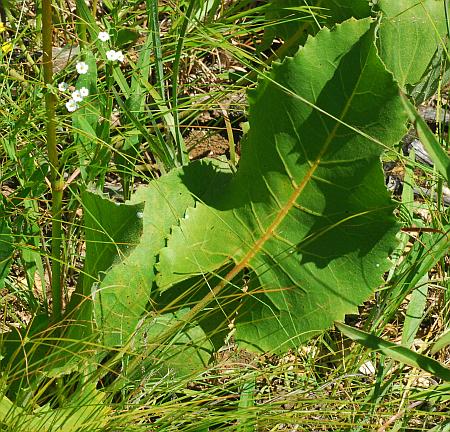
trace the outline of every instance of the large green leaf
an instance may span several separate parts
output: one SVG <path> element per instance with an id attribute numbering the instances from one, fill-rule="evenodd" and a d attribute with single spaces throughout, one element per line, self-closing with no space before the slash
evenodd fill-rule
<path id="1" fill-rule="evenodd" d="M 112 201 L 96 193 L 86 191 L 83 195 L 83 202 L 86 243 L 86 252 L 83 276 L 83 294 L 89 295 L 93 283 L 101 281 L 101 275 L 116 261 L 121 261 L 137 244 L 141 236 L 143 228 L 142 213 L 144 208 L 143 204 L 124 205 Z"/>
<path id="2" fill-rule="evenodd" d="M 448 54 L 448 43 L 445 8 L 446 6 L 442 0 L 380 0 L 372 3 L 367 0 L 316 0 L 309 2 L 307 7 L 301 0 L 272 0 L 267 7 L 266 19 L 275 23 L 266 28 L 262 49 L 268 48 L 276 36 L 285 42 L 285 46 L 280 52 L 294 53 L 299 45 L 303 45 L 308 35 L 316 33 L 321 25 L 331 26 L 352 17 L 363 18 L 371 15 L 371 8 L 381 13 L 381 20 L 378 32 L 378 44 L 381 58 L 396 78 L 404 91 L 413 96 L 416 102 L 420 103 L 435 93 L 440 80 L 447 82 L 450 78 L 450 71 L 445 59 Z M 318 14 L 313 19 L 311 13 Z"/>
<path id="3" fill-rule="evenodd" d="M 94 300 L 94 309 L 97 326 L 102 329 L 104 344 L 108 346 L 122 345 L 132 334 L 145 311 L 150 299 L 154 277 L 154 266 L 158 252 L 163 246 L 172 226 L 185 216 L 186 209 L 195 204 L 195 199 L 206 199 L 210 194 L 219 190 L 229 179 L 229 171 L 226 165 L 219 162 L 212 163 L 198 162 L 191 165 L 189 170 L 177 169 L 140 189 L 132 196 L 131 207 L 146 204 L 140 212 L 143 225 L 143 233 L 138 244 L 129 255 L 122 260 L 118 260 L 108 271 L 96 290 L 97 294 Z M 99 223 L 110 218 L 109 212 L 98 213 Z"/>
<path id="4" fill-rule="evenodd" d="M 236 339 L 247 347 L 263 350 L 283 350 L 297 345 L 357 308 L 381 282 L 383 273 L 390 265 L 387 258 L 396 242 L 395 236 L 398 229 L 393 213 L 393 204 L 384 186 L 380 157 L 384 150 L 400 140 L 404 134 L 406 118 L 395 82 L 378 57 L 374 42 L 374 25 L 370 19 L 348 21 L 332 30 L 324 29 L 292 58 L 274 67 L 268 78 L 264 79 L 250 96 L 250 134 L 244 146 L 238 172 L 224 191 L 208 201 L 187 209 L 185 217 L 173 229 L 165 248 L 161 251 L 157 280 L 163 296 L 177 290 L 181 281 L 198 275 L 206 280 L 228 266 L 221 282 L 207 288 L 205 296 L 192 310 L 193 314 L 220 301 L 220 293 L 242 270 L 249 269 L 250 282 L 248 291 L 235 286 L 234 295 L 242 299 L 242 306 L 236 318 Z"/>
<path id="5" fill-rule="evenodd" d="M 429 97 L 436 91 L 441 71 L 440 63 L 444 57 L 443 47 L 446 42 L 447 28 L 446 24 L 445 5 L 442 0 L 378 0 L 378 6 L 382 14 L 379 32 L 379 43 L 380 55 L 386 65 L 393 73 L 402 88 L 409 93 L 414 93 L 416 100 L 420 102 Z M 420 84 L 419 89 L 414 90 L 414 86 Z"/>
<path id="6" fill-rule="evenodd" d="M 77 321 L 75 325 L 70 326 L 67 337 L 75 340 L 84 339 L 92 334 L 92 297 L 97 291 L 96 287 L 101 283 L 106 273 L 114 264 L 122 262 L 133 250 L 137 245 L 142 234 L 143 224 L 142 220 L 143 204 L 126 205 L 113 202 L 96 192 L 85 192 L 82 197 L 84 217 L 86 248 L 84 266 L 76 290 L 73 294 L 67 311 L 66 316 Z"/>
<path id="7" fill-rule="evenodd" d="M 4 395 L 0 400 L 0 421 L 5 425 L 9 427 L 8 430 L 19 430 L 31 432 L 54 432 L 63 430 L 67 432 L 96 431 L 104 430 L 109 419 L 111 410 L 105 400 L 105 394 L 96 389 L 94 384 L 89 384 L 73 395 L 69 401 L 65 401 L 65 405 L 63 408 L 51 409 L 48 405 L 44 407 L 37 407 L 32 414 L 28 414 L 24 409 L 14 404 Z"/>
<path id="8" fill-rule="evenodd" d="M 180 375 L 189 375 L 205 368 L 209 361 L 213 350 L 213 346 L 208 337 L 203 330 L 196 322 L 192 322 L 186 327 L 172 338 L 169 343 L 160 342 L 156 348 L 150 346 L 170 326 L 183 319 L 183 315 L 187 313 L 188 309 L 182 309 L 174 313 L 164 313 L 146 317 L 139 324 L 135 335 L 132 340 L 131 347 L 134 352 L 139 354 L 145 351 L 146 355 L 141 359 L 141 368 L 138 370 L 127 371 L 134 376 L 137 374 L 147 375 L 150 370 L 159 370 L 160 374 L 165 375 L 169 371 L 173 371 Z"/>
<path id="9" fill-rule="evenodd" d="M 371 8 L 368 0 L 315 0 L 306 2 L 299 0 L 272 0 L 267 7 L 266 12 L 266 20 L 276 23 L 265 28 L 264 40 L 262 49 L 268 48 L 275 37 L 281 38 L 284 42 L 288 41 L 292 45 L 289 52 L 294 53 L 298 47 L 305 42 L 308 34 L 315 34 L 323 23 L 329 26 L 342 22 L 352 17 L 357 18 L 365 18 L 371 15 Z"/>

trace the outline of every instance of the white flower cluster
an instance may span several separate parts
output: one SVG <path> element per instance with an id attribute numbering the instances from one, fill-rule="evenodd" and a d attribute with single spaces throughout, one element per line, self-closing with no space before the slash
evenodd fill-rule
<path id="1" fill-rule="evenodd" d="M 106 57 L 108 61 L 114 61 L 123 62 L 124 60 L 124 54 L 120 51 L 116 51 L 112 49 L 111 49 L 107 51 L 106 52 Z M 107 32 L 103 31 L 100 31 L 98 35 L 98 39 L 102 42 L 106 42 L 110 40 L 110 36 Z"/>
<path id="2" fill-rule="evenodd" d="M 71 97 L 65 104 L 66 107 L 69 112 L 74 112 L 79 106 L 78 104 L 86 97 L 89 95 L 89 91 L 85 86 L 79 89 L 72 92 Z M 106 57 L 108 61 L 113 61 L 124 62 L 124 54 L 120 51 L 116 51 L 112 49 L 106 51 Z M 89 70 L 89 66 L 85 61 L 81 61 L 76 63 L 76 70 L 78 74 L 82 75 L 86 74 Z M 108 32 L 104 31 L 100 31 L 98 34 L 98 39 L 102 42 L 106 42 L 110 40 L 110 36 Z M 60 92 L 65 92 L 69 89 L 69 85 L 64 82 L 58 83 L 58 88 Z"/>
<path id="3" fill-rule="evenodd" d="M 107 60 L 112 61 L 116 61 L 123 62 L 124 60 L 124 56 L 122 52 L 123 51 L 108 50 L 106 53 Z"/>
<path id="4" fill-rule="evenodd" d="M 89 90 L 85 87 L 81 87 L 81 88 L 72 92 L 71 97 L 66 103 L 65 105 L 68 111 L 70 112 L 74 112 L 79 106 L 78 104 L 86 97 L 89 95 Z M 69 87 L 67 83 L 63 82 L 62 82 L 58 84 L 58 89 L 62 92 L 63 92 L 67 91 Z"/>

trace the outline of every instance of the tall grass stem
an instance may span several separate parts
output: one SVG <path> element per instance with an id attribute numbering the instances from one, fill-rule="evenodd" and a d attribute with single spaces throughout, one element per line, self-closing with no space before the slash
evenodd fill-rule
<path id="1" fill-rule="evenodd" d="M 178 155 L 178 162 L 182 165 L 186 165 L 189 161 L 186 147 L 181 134 L 180 127 L 178 105 L 178 83 L 181 61 L 183 47 L 190 20 L 195 6 L 197 2 L 193 0 L 189 5 L 183 19 L 179 34 L 177 38 L 177 43 L 172 72 L 172 102 L 174 123 L 176 135 L 175 137 L 176 143 L 176 148 Z"/>
<path id="2" fill-rule="evenodd" d="M 61 242 L 62 228 L 61 224 L 63 181 L 60 175 L 59 168 L 59 163 L 56 134 L 56 116 L 55 111 L 56 99 L 52 90 L 53 78 L 52 45 L 52 37 L 53 29 L 51 0 L 42 0 L 42 32 L 43 54 L 43 70 L 45 89 L 46 123 L 46 130 L 47 150 L 50 167 L 52 198 L 52 235 L 51 246 L 52 268 L 51 282 L 53 307 L 53 318 L 55 322 L 61 320 L 62 310 L 61 273 Z"/>

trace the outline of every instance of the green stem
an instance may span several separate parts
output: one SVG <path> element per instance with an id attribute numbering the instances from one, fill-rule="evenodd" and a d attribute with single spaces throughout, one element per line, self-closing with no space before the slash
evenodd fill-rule
<path id="1" fill-rule="evenodd" d="M 77 31 L 79 38 L 80 52 L 83 53 L 83 51 L 87 43 L 87 27 L 86 22 L 82 17 L 80 9 L 79 10 L 80 7 L 77 1 L 77 15 L 79 18 L 77 24 Z"/>
<path id="2" fill-rule="evenodd" d="M 35 4 L 36 18 L 35 22 L 36 38 L 35 42 L 37 45 L 41 43 L 42 23 L 42 0 L 35 0 Z"/>
<path id="3" fill-rule="evenodd" d="M 94 19 L 96 18 L 98 5 L 98 0 L 93 0 L 92 5 L 92 15 L 94 18 Z"/>
<path id="4" fill-rule="evenodd" d="M 55 107 L 56 103 L 55 96 L 51 90 L 53 82 L 52 45 L 52 35 L 53 31 L 52 16 L 52 9 L 51 0 L 42 0 L 42 31 L 43 53 L 43 68 L 45 88 L 46 124 L 47 152 L 50 165 L 50 169 L 52 196 L 52 240 L 51 244 L 52 272 L 51 282 L 53 307 L 53 320 L 56 322 L 60 320 L 62 315 L 61 268 L 61 236 L 62 232 L 61 221 L 63 186 L 63 181 L 59 171 L 59 162 L 56 137 L 56 124 Z"/>
<path id="5" fill-rule="evenodd" d="M 172 75 L 172 104 L 175 134 L 175 139 L 178 163 L 181 165 L 186 165 L 189 161 L 188 154 L 181 132 L 180 128 L 178 98 L 178 83 L 181 59 L 184 42 L 191 16 L 192 16 L 194 8 L 197 2 L 192 0 L 189 5 L 186 13 L 183 19 L 176 47 L 176 51 L 173 64 Z"/>

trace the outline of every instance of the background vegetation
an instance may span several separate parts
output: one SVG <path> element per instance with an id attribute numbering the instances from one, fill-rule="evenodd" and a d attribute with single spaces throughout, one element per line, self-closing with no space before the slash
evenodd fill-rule
<path id="1" fill-rule="evenodd" d="M 132 431 L 419 430 L 449 430 L 448 307 L 449 158 L 448 153 L 449 4 L 440 0 L 311 0 L 90 1 L 1 1 L 0 6 L 0 143 L 2 199 L 0 204 L 1 372 L 0 429 L 7 431 Z"/>

